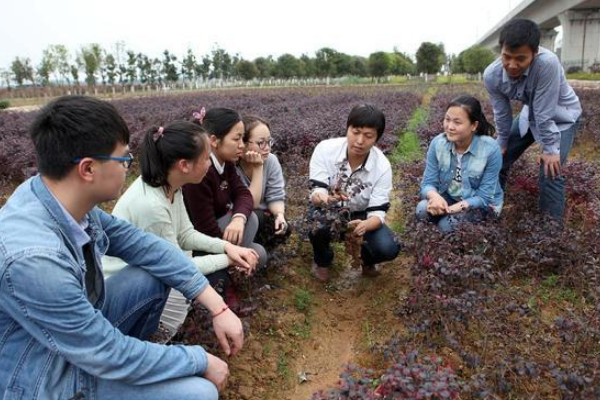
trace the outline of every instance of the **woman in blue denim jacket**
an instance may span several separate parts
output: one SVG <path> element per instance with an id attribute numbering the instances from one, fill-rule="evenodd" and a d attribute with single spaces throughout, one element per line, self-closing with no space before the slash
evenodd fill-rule
<path id="1" fill-rule="evenodd" d="M 421 200 L 417 206 L 416 213 L 418 219 L 437 223 L 442 232 L 453 232 L 459 223 L 464 221 L 478 222 L 490 217 L 496 217 L 500 214 L 503 202 L 503 192 L 499 183 L 499 172 L 502 166 L 502 156 L 498 144 L 492 137 L 495 131 L 494 127 L 488 122 L 483 113 L 480 102 L 474 97 L 465 95 L 452 100 L 447 109 L 444 121 L 444 132 L 435 137 L 430 144 L 427 155 L 427 163 L 420 190 Z"/>

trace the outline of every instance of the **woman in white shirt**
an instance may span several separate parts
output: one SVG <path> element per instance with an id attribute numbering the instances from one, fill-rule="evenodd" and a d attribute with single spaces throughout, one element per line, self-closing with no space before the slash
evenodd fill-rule
<path id="1" fill-rule="evenodd" d="M 342 206 L 349 210 L 349 226 L 353 227 L 353 234 L 362 237 L 361 258 L 363 275 L 371 277 L 378 275 L 376 264 L 394 259 L 400 251 L 400 246 L 395 239 L 392 231 L 385 223 L 385 217 L 390 205 L 389 197 L 392 187 L 392 173 L 391 166 L 385 155 L 375 145 L 385 131 L 385 115 L 373 105 L 358 105 L 352 109 L 347 121 L 347 136 L 325 140 L 317 144 L 310 161 L 310 182 L 313 188 L 309 213 L 309 221 L 315 222 L 318 227 L 308 234 L 314 251 L 313 275 L 320 280 L 326 282 L 329 278 L 329 268 L 332 264 L 334 255 L 330 245 L 332 237 L 332 226 L 321 217 L 332 206 Z"/>
<path id="2" fill-rule="evenodd" d="M 184 251 L 200 250 L 212 254 L 193 258 L 194 262 L 200 271 L 208 277 L 215 272 L 234 265 L 249 274 L 255 269 L 258 256 L 254 250 L 237 246 L 221 239 L 208 236 L 197 231 L 193 228 L 184 205 L 181 187 L 189 183 L 199 183 L 204 177 L 210 165 L 208 138 L 203 128 L 193 122 L 177 121 L 166 126 L 153 128 L 147 132 L 140 149 L 140 162 L 141 174 L 120 198 L 113 210 L 113 215 L 130 222 L 145 231 L 153 233 L 163 238 Z M 160 321 L 172 336 L 184 321 L 188 308 L 187 302 L 180 293 L 172 290 Z M 103 261 L 105 275 L 108 277 L 124 267 L 126 263 L 119 259 L 107 257 Z"/>

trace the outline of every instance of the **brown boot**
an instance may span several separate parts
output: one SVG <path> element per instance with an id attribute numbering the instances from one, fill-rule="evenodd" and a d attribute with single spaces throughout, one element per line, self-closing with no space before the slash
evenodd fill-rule
<path id="1" fill-rule="evenodd" d="M 318 280 L 322 282 L 327 282 L 329 279 L 329 268 L 323 267 L 318 266 L 317 264 L 313 262 L 312 264 L 311 271 L 314 277 Z"/>
<path id="2" fill-rule="evenodd" d="M 370 265 L 362 264 L 362 274 L 363 276 L 371 278 L 376 277 L 380 275 L 380 271 L 377 270 L 376 265 Z"/>

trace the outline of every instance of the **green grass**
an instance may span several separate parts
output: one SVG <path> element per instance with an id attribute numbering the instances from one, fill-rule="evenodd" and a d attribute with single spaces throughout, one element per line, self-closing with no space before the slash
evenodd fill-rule
<path id="1" fill-rule="evenodd" d="M 566 302 L 574 305 L 580 302 L 580 299 L 576 292 L 571 288 L 566 287 L 561 284 L 559 275 L 550 275 L 543 280 L 536 294 L 539 299 L 546 305 L 551 300 L 562 302 Z"/>
<path id="2" fill-rule="evenodd" d="M 364 320 L 362 327 L 363 340 L 365 345 L 368 349 L 372 348 L 376 343 L 375 338 L 374 340 L 375 327 L 371 324 L 370 324 L 368 320 Z"/>
<path id="3" fill-rule="evenodd" d="M 468 83 L 470 82 L 465 75 L 457 74 L 456 75 L 438 76 L 437 77 L 436 76 L 435 83 L 440 84 L 461 84 Z"/>
<path id="4" fill-rule="evenodd" d="M 311 320 L 307 315 L 303 323 L 295 323 L 293 324 L 291 334 L 294 336 L 299 337 L 305 339 L 309 339 L 311 336 Z"/>
<path id="5" fill-rule="evenodd" d="M 599 81 L 600 79 L 600 73 L 579 72 L 577 73 L 572 73 L 567 75 L 568 80 L 569 79 L 580 80 Z"/>
<path id="6" fill-rule="evenodd" d="M 0 110 L 2 110 L 6 109 L 10 107 L 10 102 L 7 100 L 1 100 L 0 98 Z"/>
<path id="7" fill-rule="evenodd" d="M 284 352 L 280 352 L 278 357 L 277 364 L 277 372 L 281 377 L 285 379 L 289 379 L 291 375 L 288 365 L 288 361 L 287 354 Z"/>
<path id="8" fill-rule="evenodd" d="M 411 118 L 405 131 L 399 134 L 398 142 L 390 157 L 390 161 L 394 164 L 405 162 L 410 162 L 419 160 L 423 158 L 423 154 L 417 132 L 419 128 L 427 123 L 427 109 L 421 106 L 416 109 Z"/>
<path id="9" fill-rule="evenodd" d="M 313 302 L 312 295 L 309 291 L 301 288 L 297 288 L 294 294 L 294 303 L 296 308 L 299 312 L 308 313 L 310 312 L 310 308 Z"/>

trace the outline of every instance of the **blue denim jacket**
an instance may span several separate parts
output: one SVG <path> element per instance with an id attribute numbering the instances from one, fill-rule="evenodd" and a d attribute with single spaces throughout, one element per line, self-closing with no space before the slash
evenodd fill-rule
<path id="1" fill-rule="evenodd" d="M 74 246 L 75 240 L 59 205 L 38 175 L 26 181 L 18 188 L 0 211 L 0 400 L 39 399 L 96 399 L 96 378 L 119 380 L 132 384 L 147 384 L 203 373 L 207 365 L 206 352 L 199 346 L 167 346 L 146 342 L 124 335 L 102 316 L 101 310 L 106 297 L 103 279 L 99 279 L 99 297 L 93 306 L 88 300 L 85 285 L 86 266 L 82 250 Z M 144 269 L 190 298 L 197 296 L 208 283 L 184 253 L 154 235 L 146 233 L 96 208 L 88 213 L 90 236 L 98 265 L 103 254 L 119 257 Z"/>
<path id="2" fill-rule="evenodd" d="M 468 202 L 471 209 L 480 208 L 500 214 L 503 203 L 503 192 L 499 182 L 499 174 L 502 164 L 502 155 L 498 144 L 492 137 L 475 135 L 469 148 L 464 154 L 462 160 L 462 169 L 463 199 Z M 453 144 L 447 140 L 445 133 L 440 133 L 431 142 L 427 154 L 427 162 L 425 172 L 422 180 L 420 194 L 423 199 L 427 199 L 427 193 L 431 190 L 435 190 L 441 194 L 446 192 L 452 180 L 456 166 L 457 158 L 453 153 Z"/>

